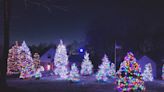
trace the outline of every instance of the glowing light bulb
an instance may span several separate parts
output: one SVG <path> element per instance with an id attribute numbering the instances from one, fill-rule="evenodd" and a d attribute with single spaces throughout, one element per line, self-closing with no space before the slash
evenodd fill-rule
<path id="1" fill-rule="evenodd" d="M 80 51 L 81 53 L 84 52 L 84 49 L 81 48 Z"/>
<path id="2" fill-rule="evenodd" d="M 51 67 L 50 65 L 47 65 L 47 69 L 48 71 L 52 68 Z"/>

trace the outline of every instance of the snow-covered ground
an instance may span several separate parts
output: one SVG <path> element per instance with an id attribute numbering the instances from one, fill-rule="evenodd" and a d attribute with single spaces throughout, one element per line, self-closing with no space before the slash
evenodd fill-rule
<path id="1" fill-rule="evenodd" d="M 9 87 L 20 89 L 23 90 L 20 92 L 117 92 L 115 88 L 114 79 L 110 79 L 109 81 L 105 83 L 99 82 L 96 81 L 95 77 L 91 76 L 81 77 L 81 81 L 77 83 L 71 83 L 70 81 L 66 80 L 60 80 L 53 76 L 49 77 L 43 77 L 43 78 L 39 80 L 31 79 L 26 80 L 14 79 L 9 79 L 7 82 Z M 146 82 L 145 84 L 146 88 L 146 92 L 164 92 L 164 81 L 158 80 L 156 80 L 152 82 Z"/>

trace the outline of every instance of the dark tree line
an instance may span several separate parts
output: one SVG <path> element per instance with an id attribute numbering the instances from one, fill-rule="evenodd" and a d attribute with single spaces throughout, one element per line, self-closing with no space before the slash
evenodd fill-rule
<path id="1" fill-rule="evenodd" d="M 135 55 L 138 58 L 143 55 L 147 55 L 156 61 L 157 65 L 162 65 L 161 57 L 162 58 L 164 58 L 164 35 L 164 18 L 164 14 L 162 11 L 164 8 L 160 3 L 151 3 L 153 2 L 147 3 L 126 3 L 124 2 L 119 5 L 119 7 L 110 6 L 106 6 L 105 10 L 101 10 L 105 12 L 103 12 L 97 17 L 96 17 L 94 21 L 90 23 L 86 32 L 87 37 L 86 39 L 88 42 L 88 46 L 93 49 L 89 51 L 94 51 L 93 58 L 97 57 L 99 59 L 94 59 L 96 60 L 94 63 L 100 62 L 100 58 L 102 57 L 104 53 L 107 53 L 109 57 L 113 62 L 114 60 L 114 50 L 115 42 L 123 48 L 117 50 L 118 56 L 117 55 L 117 59 L 120 63 L 122 61 L 127 51 L 132 51 Z M 135 6 L 135 8 L 130 7 L 128 6 Z"/>
<path id="2" fill-rule="evenodd" d="M 56 48 L 56 45 L 55 44 L 51 44 L 41 43 L 38 45 L 33 45 L 29 46 L 29 47 L 31 51 L 32 55 L 34 55 L 34 53 L 39 53 L 40 57 L 41 56 L 47 51 L 51 48 Z"/>

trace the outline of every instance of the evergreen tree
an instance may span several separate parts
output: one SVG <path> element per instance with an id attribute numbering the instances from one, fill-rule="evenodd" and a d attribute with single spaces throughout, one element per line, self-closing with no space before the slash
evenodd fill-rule
<path id="1" fill-rule="evenodd" d="M 78 68 L 77 67 L 75 63 L 74 62 L 71 66 L 70 74 L 69 75 L 69 79 L 74 82 L 76 82 L 80 80 L 79 77 L 80 77 Z"/>
<path id="2" fill-rule="evenodd" d="M 111 63 L 109 73 L 110 77 L 115 77 L 116 71 L 115 64 L 113 63 Z"/>
<path id="3" fill-rule="evenodd" d="M 38 53 L 34 53 L 34 57 L 33 60 L 35 69 L 39 68 L 40 66 L 40 55 Z"/>
<path id="4" fill-rule="evenodd" d="M 20 77 L 18 77 L 24 79 L 27 78 L 31 78 L 33 75 L 35 71 L 34 65 L 30 50 L 29 49 L 24 40 L 21 47 L 21 51 L 19 59 L 19 63 L 20 69 L 19 67 L 20 73 Z"/>
<path id="5" fill-rule="evenodd" d="M 152 68 L 151 63 L 149 63 L 145 65 L 145 68 L 143 74 L 142 74 L 144 82 L 145 81 L 153 81 L 154 77 L 153 79 L 152 70 Z"/>
<path id="6" fill-rule="evenodd" d="M 81 65 L 81 69 L 80 73 L 83 75 L 91 75 L 92 73 L 93 66 L 91 61 L 89 59 L 89 53 L 85 52 L 84 58 L 82 64 Z"/>
<path id="7" fill-rule="evenodd" d="M 42 77 L 42 75 L 41 71 L 44 71 L 44 68 L 43 70 L 40 64 L 40 56 L 37 52 L 36 54 L 35 52 L 33 60 L 34 64 L 35 72 L 35 78 L 38 79 Z"/>
<path id="8" fill-rule="evenodd" d="M 125 57 L 123 62 L 121 64 L 120 68 L 117 73 L 117 75 L 118 79 L 116 80 L 117 84 L 117 88 L 119 92 L 134 92 L 136 91 L 139 92 L 137 91 L 141 92 L 145 90 L 144 83 L 143 79 L 141 75 L 141 69 L 139 65 L 136 61 L 135 57 L 134 57 L 133 53 L 129 52 L 128 52 L 126 57 Z"/>
<path id="9" fill-rule="evenodd" d="M 107 76 L 110 76 L 110 63 L 108 58 L 106 54 L 105 54 L 102 60 L 102 63 L 99 67 L 99 69 L 96 75 L 96 78 L 98 81 L 102 80 L 103 81 L 107 81 L 108 77 L 107 79 Z"/>
<path id="10" fill-rule="evenodd" d="M 8 57 L 7 62 L 7 73 L 8 75 L 15 74 L 19 74 L 20 73 L 19 68 L 18 64 L 19 66 L 19 59 L 20 49 L 20 45 L 19 47 L 17 40 L 16 43 L 14 46 L 13 45 L 11 49 L 9 49 Z"/>
<path id="11" fill-rule="evenodd" d="M 68 63 L 68 57 L 66 49 L 66 46 L 64 45 L 62 40 L 60 40 L 60 43 L 57 47 L 54 59 L 54 63 L 55 69 L 54 68 L 55 75 L 57 75 L 62 79 L 67 79 L 68 75 L 68 67 L 67 69 Z"/>
<path id="12" fill-rule="evenodd" d="M 96 79 L 99 81 L 107 81 L 108 80 L 107 73 L 105 70 L 105 67 L 101 65 L 100 64 L 99 69 L 96 75 Z"/>

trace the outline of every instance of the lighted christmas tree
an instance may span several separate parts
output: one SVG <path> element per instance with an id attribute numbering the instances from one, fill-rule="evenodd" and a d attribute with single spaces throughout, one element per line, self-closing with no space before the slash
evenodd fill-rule
<path id="1" fill-rule="evenodd" d="M 143 79 L 141 75 L 141 69 L 139 65 L 136 61 L 135 57 L 134 57 L 133 53 L 129 52 L 128 52 L 126 57 L 125 57 L 123 62 L 121 64 L 120 68 L 117 73 L 117 75 L 118 79 L 116 80 L 117 86 L 118 91 L 121 92 L 141 92 L 145 90 L 144 83 Z"/>
<path id="2" fill-rule="evenodd" d="M 19 66 L 19 59 L 20 49 L 20 45 L 19 47 L 17 40 L 16 43 L 14 46 L 13 45 L 11 49 L 9 49 L 8 57 L 7 62 L 7 73 L 8 75 L 15 74 L 19 74 L 20 73 L 19 68 L 18 64 Z"/>
<path id="3" fill-rule="evenodd" d="M 20 69 L 19 67 L 20 73 L 20 77 L 18 78 L 26 79 L 27 78 L 31 78 L 33 75 L 35 71 L 35 69 L 33 61 L 30 50 L 29 49 L 24 40 L 21 47 L 21 51 L 19 59 L 19 63 Z"/>
<path id="4" fill-rule="evenodd" d="M 39 68 L 40 66 L 40 55 L 38 53 L 34 53 L 33 61 L 35 69 Z"/>
<path id="5" fill-rule="evenodd" d="M 162 78 L 164 81 L 164 65 L 163 63 L 162 72 Z"/>
<path id="6" fill-rule="evenodd" d="M 106 70 L 104 66 L 100 65 L 99 68 L 99 69 L 96 75 L 96 79 L 99 81 L 107 81 L 108 79 Z"/>
<path id="7" fill-rule="evenodd" d="M 60 40 L 60 43 L 57 47 L 54 59 L 54 63 L 55 69 L 54 68 L 55 75 L 59 76 L 61 79 L 67 79 L 68 75 L 68 67 L 67 69 L 68 63 L 68 57 L 66 49 L 66 46 L 64 45 L 62 40 Z"/>
<path id="8" fill-rule="evenodd" d="M 110 77 L 114 78 L 116 73 L 116 68 L 114 63 L 111 63 L 109 73 Z"/>
<path id="9" fill-rule="evenodd" d="M 107 81 L 108 77 L 107 79 L 107 76 L 110 76 L 110 63 L 108 58 L 106 54 L 105 54 L 102 60 L 102 63 L 99 67 L 99 69 L 96 75 L 96 79 L 99 81 Z"/>
<path id="10" fill-rule="evenodd" d="M 81 66 L 81 72 L 80 70 L 81 75 L 91 75 L 92 74 L 92 70 L 93 66 L 91 61 L 89 59 L 89 53 L 85 52 L 84 58 L 82 63 Z"/>
<path id="11" fill-rule="evenodd" d="M 151 63 L 149 63 L 145 65 L 145 68 L 143 74 L 142 74 L 144 82 L 145 81 L 153 81 L 154 77 L 153 79 L 152 68 Z"/>
<path id="12" fill-rule="evenodd" d="M 79 77 L 80 77 L 78 68 L 77 67 L 75 63 L 74 62 L 71 66 L 70 74 L 69 75 L 69 79 L 74 82 L 76 82 L 80 81 Z"/>
<path id="13" fill-rule="evenodd" d="M 40 68 L 42 68 L 40 65 L 40 56 L 37 52 L 36 54 L 35 52 L 33 60 L 35 71 L 35 73 L 34 74 L 36 79 L 38 79 L 42 77 L 42 75 L 41 71 L 43 71 L 45 70 Z"/>

